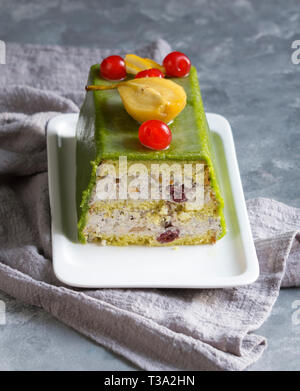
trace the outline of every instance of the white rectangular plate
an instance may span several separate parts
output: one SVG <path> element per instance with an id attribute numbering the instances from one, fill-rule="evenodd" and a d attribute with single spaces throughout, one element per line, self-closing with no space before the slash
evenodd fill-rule
<path id="1" fill-rule="evenodd" d="M 52 222 L 52 238 L 54 271 L 58 279 L 71 286 L 91 288 L 117 287 L 174 288 L 217 288 L 238 286 L 253 283 L 259 275 L 259 267 L 248 218 L 230 125 L 224 117 L 216 114 L 206 114 L 212 134 L 212 139 L 216 157 L 216 168 L 225 205 L 225 217 L 228 233 L 214 245 L 179 246 L 176 251 L 170 247 L 147 247 L 139 246 L 119 247 L 109 246 L 103 247 L 92 244 L 84 245 L 77 243 L 77 221 L 75 197 L 75 151 L 76 147 L 75 132 L 78 114 L 64 114 L 51 119 L 47 128 L 49 187 Z"/>

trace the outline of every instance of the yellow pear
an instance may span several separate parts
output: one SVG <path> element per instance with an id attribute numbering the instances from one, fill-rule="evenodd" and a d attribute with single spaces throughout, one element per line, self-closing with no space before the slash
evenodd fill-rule
<path id="1" fill-rule="evenodd" d="M 146 58 L 143 58 L 134 54 L 127 54 L 124 59 L 125 60 L 126 68 L 127 73 L 132 74 L 136 74 L 141 71 L 153 68 L 159 69 L 162 73 L 165 73 L 165 70 L 163 66 L 155 62 L 154 60 Z"/>
<path id="2" fill-rule="evenodd" d="M 174 119 L 184 108 L 186 104 L 186 94 L 183 88 L 173 81 L 167 79 L 155 77 L 148 77 L 130 80 L 119 84 L 118 89 L 120 95 L 125 108 L 129 115 L 139 122 L 143 122 L 148 120 L 155 119 L 168 123 Z"/>

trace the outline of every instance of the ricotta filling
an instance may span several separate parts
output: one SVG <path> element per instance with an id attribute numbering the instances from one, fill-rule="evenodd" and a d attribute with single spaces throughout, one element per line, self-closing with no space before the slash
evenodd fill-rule
<path id="1" fill-rule="evenodd" d="M 117 209 L 112 212 L 111 216 L 107 216 L 107 212 L 99 212 L 96 214 L 89 214 L 87 224 L 85 230 L 86 234 L 99 238 L 101 234 L 112 235 L 118 235 L 137 234 L 141 236 L 158 236 L 168 230 L 179 229 L 179 237 L 205 234 L 207 231 L 211 230 L 218 234 L 221 230 L 219 217 L 190 217 L 188 213 L 180 212 L 165 216 L 159 216 L 155 219 L 149 217 L 149 211 L 141 211 L 129 212 Z"/>

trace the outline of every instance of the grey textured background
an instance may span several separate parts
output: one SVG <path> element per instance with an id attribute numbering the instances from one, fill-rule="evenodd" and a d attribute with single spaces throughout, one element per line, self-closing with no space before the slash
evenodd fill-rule
<path id="1" fill-rule="evenodd" d="M 122 0 L 101 1 L 91 0 L 54 0 L 50 1 L 32 0 L 0 0 L 0 39 L 9 42 L 113 48 L 115 54 L 122 48 L 129 50 L 160 37 L 169 41 L 174 49 L 186 52 L 198 69 L 204 102 L 206 110 L 219 113 L 227 117 L 232 125 L 246 199 L 257 196 L 270 197 L 300 208 L 300 172 L 299 168 L 300 148 L 300 65 L 293 65 L 291 61 L 291 43 L 300 37 L 300 0 L 294 0 L 234 0 L 176 0 L 172 1 Z M 88 369 L 93 370 L 121 370 L 133 368 L 130 364 L 110 353 L 57 321 L 42 310 L 24 305 L 0 292 L 0 299 L 5 301 L 7 308 L 7 325 L 0 325 L 0 370 L 57 370 L 61 369 L 70 370 Z M 300 289 L 282 290 L 270 318 L 259 331 L 269 339 L 269 347 L 260 360 L 250 370 L 295 370 L 300 368 L 300 325 L 292 325 L 292 302 L 300 297 Z"/>

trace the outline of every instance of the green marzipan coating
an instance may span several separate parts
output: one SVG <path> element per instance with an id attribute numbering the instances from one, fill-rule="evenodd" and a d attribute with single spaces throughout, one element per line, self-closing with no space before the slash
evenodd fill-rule
<path id="1" fill-rule="evenodd" d="M 87 92 L 85 101 L 81 109 L 76 132 L 77 144 L 76 156 L 77 170 L 77 212 L 79 217 L 78 226 L 78 237 L 80 242 L 85 243 L 86 239 L 83 234 L 83 230 L 86 224 L 86 216 L 89 208 L 88 204 L 96 181 L 96 172 L 101 160 L 114 160 L 126 155 L 128 160 L 164 160 L 169 161 L 173 160 L 205 161 L 209 167 L 211 184 L 219 205 L 218 213 L 221 220 L 222 232 L 218 239 L 225 235 L 226 230 L 223 212 L 223 203 L 212 162 L 212 151 L 209 131 L 201 97 L 196 69 L 192 67 L 189 76 L 185 78 L 176 78 L 171 80 L 181 85 L 185 89 L 187 96 L 187 103 L 184 109 L 169 126 L 172 132 L 172 143 L 167 151 L 156 151 L 150 150 L 141 145 L 138 138 L 138 131 L 139 125 L 125 110 L 117 89 L 111 90 Z M 99 78 L 99 64 L 91 66 L 88 84 L 105 85 L 114 83 Z"/>

